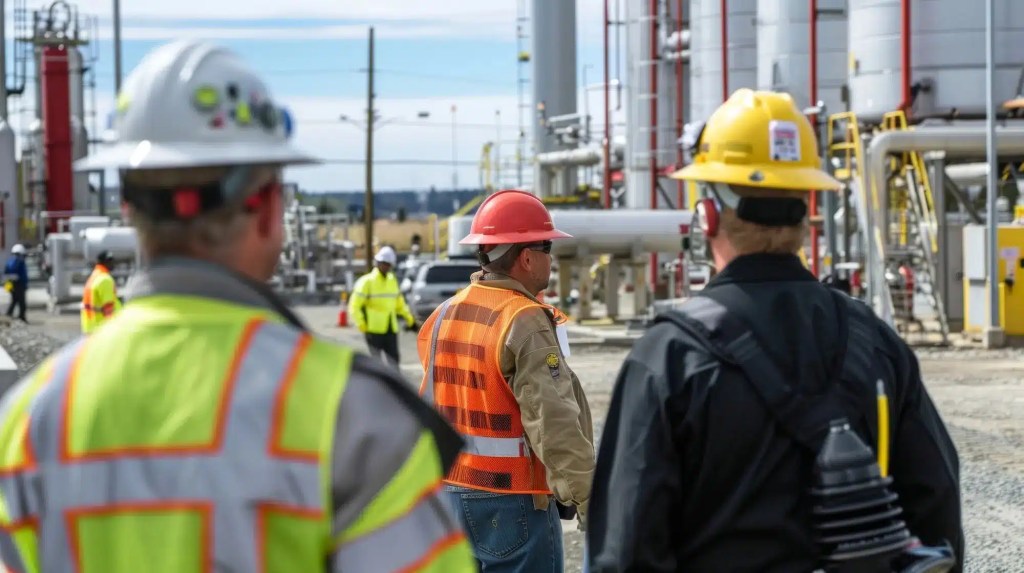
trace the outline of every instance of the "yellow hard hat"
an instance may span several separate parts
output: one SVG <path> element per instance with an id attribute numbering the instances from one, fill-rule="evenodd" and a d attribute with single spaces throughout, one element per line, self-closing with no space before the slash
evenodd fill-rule
<path id="1" fill-rule="evenodd" d="M 756 91 L 744 88 L 736 91 L 709 118 L 698 140 L 693 163 L 671 175 L 676 179 L 798 191 L 839 190 L 843 185 L 822 170 L 814 131 L 809 121 L 800 111 L 789 94 L 765 91 Z"/>

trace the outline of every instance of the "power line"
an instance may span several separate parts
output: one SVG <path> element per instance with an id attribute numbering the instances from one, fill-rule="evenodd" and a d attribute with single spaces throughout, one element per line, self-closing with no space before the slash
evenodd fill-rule
<path id="1" fill-rule="evenodd" d="M 381 73 L 422 79 L 468 83 L 480 85 L 495 86 L 503 86 L 507 87 L 513 82 L 500 82 L 492 80 L 487 80 L 476 77 L 439 74 L 431 74 L 419 72 L 402 70 L 378 69 L 377 71 Z"/>
<path id="2" fill-rule="evenodd" d="M 405 121 L 389 121 L 385 123 L 381 121 L 377 122 L 383 126 L 424 127 L 429 128 L 438 128 L 451 129 L 452 125 L 450 122 L 440 123 Z M 313 126 L 343 126 L 349 124 L 336 119 L 300 119 L 295 120 L 297 124 L 304 126 L 308 125 Z M 497 124 L 475 123 L 456 123 L 456 128 L 478 129 L 495 130 L 498 126 Z M 518 129 L 517 125 L 504 124 L 500 126 L 503 129 Z"/>

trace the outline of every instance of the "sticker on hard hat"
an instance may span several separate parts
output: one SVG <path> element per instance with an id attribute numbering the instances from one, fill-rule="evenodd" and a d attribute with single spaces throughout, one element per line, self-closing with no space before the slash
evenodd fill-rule
<path id="1" fill-rule="evenodd" d="M 794 122 L 777 120 L 773 120 L 769 124 L 770 151 L 772 160 L 776 161 L 797 162 L 801 161 L 800 137 L 798 127 Z"/>

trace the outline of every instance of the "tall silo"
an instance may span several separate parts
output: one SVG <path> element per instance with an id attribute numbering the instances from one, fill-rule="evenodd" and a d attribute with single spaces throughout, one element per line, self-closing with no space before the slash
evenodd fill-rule
<path id="1" fill-rule="evenodd" d="M 679 85 L 676 60 L 685 56 L 687 34 L 679 32 L 679 3 L 675 0 L 634 0 L 625 3 L 626 49 L 627 76 L 626 89 L 627 152 L 625 158 L 626 180 L 625 206 L 629 208 L 656 208 L 665 206 L 664 201 L 658 200 L 652 204 L 652 194 L 657 200 L 652 173 L 652 148 L 655 171 L 662 172 L 676 162 Z M 682 69 L 684 103 L 689 100 L 688 61 L 684 59 Z"/>
<path id="2" fill-rule="evenodd" d="M 849 75 L 851 107 L 862 121 L 878 122 L 884 113 L 898 109 L 905 103 L 904 98 L 918 92 L 910 113 L 917 118 L 940 116 L 979 117 L 984 115 L 986 106 L 985 57 L 985 11 L 981 2 L 958 0 L 849 0 L 849 28 L 856 32 L 849 35 Z M 1024 45 L 1024 4 L 1018 0 L 995 0 L 995 102 L 997 106 L 1014 96 L 1024 61 L 1020 46 Z M 903 75 L 904 38 L 909 42 L 909 74 Z M 909 8 L 910 22 L 905 26 L 901 14 L 905 4 Z M 905 95 L 904 84 L 910 88 Z"/>
<path id="3" fill-rule="evenodd" d="M 758 0 L 757 7 L 758 89 L 791 93 L 799 107 L 804 108 L 817 104 L 810 97 L 810 58 L 811 16 L 809 3 L 790 0 Z M 817 100 L 825 102 L 829 114 L 846 110 L 842 95 L 843 87 L 847 80 L 848 61 L 846 0 L 817 0 L 816 51 Z"/>
<path id="4" fill-rule="evenodd" d="M 691 18 L 693 33 L 691 41 L 692 80 L 690 114 L 693 121 L 705 121 L 730 94 L 740 88 L 754 88 L 757 84 L 757 35 L 756 20 L 757 0 L 729 0 L 723 17 L 720 0 L 691 0 Z M 727 36 L 723 44 L 723 26 Z M 723 75 L 723 64 L 727 71 Z"/>
<path id="5" fill-rule="evenodd" d="M 532 30 L 532 78 L 534 102 L 534 154 L 575 148 L 574 144 L 560 144 L 543 123 L 538 107 L 543 105 L 543 116 L 550 118 L 577 113 L 576 0 L 533 0 L 531 16 Z M 558 177 L 552 178 L 548 172 L 535 163 L 534 192 L 541 196 L 566 196 L 572 194 L 576 187 L 576 173 L 574 169 L 563 169 Z"/>

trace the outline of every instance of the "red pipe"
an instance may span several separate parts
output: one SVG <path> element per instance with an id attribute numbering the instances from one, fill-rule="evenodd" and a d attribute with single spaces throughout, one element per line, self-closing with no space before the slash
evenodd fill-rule
<path id="1" fill-rule="evenodd" d="M 70 117 L 69 68 L 68 53 L 64 45 L 44 47 L 41 60 L 44 139 L 46 158 L 46 211 L 73 211 L 72 162 L 72 137 Z M 51 218 L 48 222 L 48 227 L 51 232 L 57 231 L 57 218 Z"/>
<path id="2" fill-rule="evenodd" d="M 649 4 L 650 14 L 650 78 L 651 86 L 650 117 L 649 166 L 651 177 L 650 200 L 650 209 L 658 209 L 658 197 L 657 193 L 658 179 L 657 153 L 658 145 L 658 73 L 659 69 L 658 38 L 658 0 L 650 0 Z M 651 281 L 652 289 L 657 283 L 658 270 L 657 265 L 657 253 L 651 253 Z"/>
<path id="3" fill-rule="evenodd" d="M 810 40 L 809 52 L 810 66 L 809 91 L 810 106 L 815 106 L 818 100 L 817 91 L 817 0 L 809 0 Z M 811 240 L 811 271 L 815 277 L 819 277 L 819 263 L 820 259 L 819 246 L 819 228 L 813 225 L 810 230 Z M 818 192 L 812 190 L 809 201 L 809 213 L 811 217 L 817 216 L 818 210 Z M 811 119 L 812 125 L 817 125 L 817 116 L 812 114 Z"/>
<path id="4" fill-rule="evenodd" d="M 902 100 L 900 107 L 905 113 L 909 119 L 911 109 L 911 19 L 910 0 L 901 0 L 901 58 Z"/>
<path id="5" fill-rule="evenodd" d="M 721 14 L 721 26 L 722 48 L 721 56 L 722 62 L 722 101 L 725 102 L 729 96 L 729 85 L 728 72 L 729 68 L 728 47 L 728 27 L 727 4 L 727 0 L 721 0 L 720 4 Z"/>
<path id="6" fill-rule="evenodd" d="M 678 36 L 679 52 L 675 67 L 677 96 L 676 101 L 677 106 L 676 113 L 676 142 L 680 141 L 683 135 L 684 127 L 684 71 L 682 54 L 683 50 L 683 31 L 684 21 L 683 12 L 684 0 L 677 0 L 677 11 L 676 28 Z M 677 180 L 677 205 L 679 209 L 684 209 L 684 184 L 683 180 Z M 683 168 L 684 156 L 682 146 L 677 144 L 676 169 Z"/>
<path id="7" fill-rule="evenodd" d="M 610 30 L 611 23 L 610 16 L 610 0 L 604 0 L 604 111 L 605 133 L 603 151 L 605 165 L 603 183 L 603 203 L 605 209 L 611 209 L 611 121 L 610 98 Z"/>

